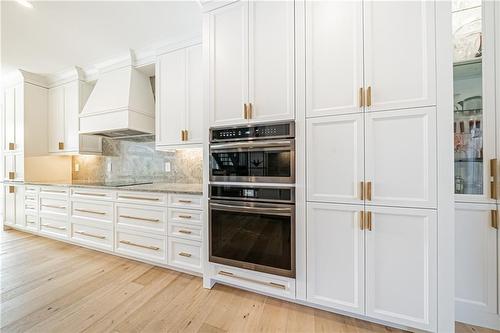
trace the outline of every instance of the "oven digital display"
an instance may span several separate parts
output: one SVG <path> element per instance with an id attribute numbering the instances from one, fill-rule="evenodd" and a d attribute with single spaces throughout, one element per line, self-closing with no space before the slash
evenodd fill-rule
<path id="1" fill-rule="evenodd" d="M 255 190 L 253 189 L 243 189 L 243 196 L 246 197 L 250 197 L 252 198 L 256 196 Z"/>

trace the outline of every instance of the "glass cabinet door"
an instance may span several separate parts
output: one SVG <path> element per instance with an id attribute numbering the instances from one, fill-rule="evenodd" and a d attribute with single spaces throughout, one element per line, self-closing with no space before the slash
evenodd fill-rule
<path id="1" fill-rule="evenodd" d="M 493 72 L 493 54 L 485 54 L 484 51 L 492 50 L 485 47 L 485 41 L 493 43 L 489 38 L 485 24 L 487 22 L 482 14 L 486 12 L 481 0 L 454 0 L 452 8 L 453 39 L 454 47 L 454 64 L 453 68 L 454 82 L 454 154 L 455 192 L 458 201 L 490 200 L 490 164 L 495 154 L 494 140 L 495 120 L 494 112 L 494 94 L 488 95 L 488 85 L 494 86 L 494 77 L 488 78 L 488 72 Z M 490 108 L 490 101 L 493 101 L 493 105 Z"/>

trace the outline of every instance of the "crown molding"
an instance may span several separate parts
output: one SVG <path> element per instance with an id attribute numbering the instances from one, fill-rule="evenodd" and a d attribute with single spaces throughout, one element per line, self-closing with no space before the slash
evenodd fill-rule
<path id="1" fill-rule="evenodd" d="M 77 66 L 75 66 L 66 70 L 58 72 L 59 73 L 50 74 L 46 76 L 46 80 L 49 88 L 55 87 L 64 84 L 77 80 L 86 81 L 86 75 L 83 69 Z"/>

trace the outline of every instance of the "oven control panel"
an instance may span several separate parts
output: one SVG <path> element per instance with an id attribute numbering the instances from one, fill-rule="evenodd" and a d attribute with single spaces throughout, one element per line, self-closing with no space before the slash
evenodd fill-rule
<path id="1" fill-rule="evenodd" d="M 246 126 L 227 128 L 211 129 L 210 134 L 210 142 L 229 141 L 250 140 L 272 138 L 293 138 L 295 134 L 294 131 L 294 122 L 289 122 L 287 123 L 271 124 Z"/>

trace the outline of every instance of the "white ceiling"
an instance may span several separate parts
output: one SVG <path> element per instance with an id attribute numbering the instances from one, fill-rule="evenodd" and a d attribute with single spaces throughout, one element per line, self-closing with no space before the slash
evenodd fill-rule
<path id="1" fill-rule="evenodd" d="M 64 70 L 74 65 L 85 67 L 96 62 L 102 61 L 124 53 L 130 48 L 134 50 L 147 47 L 159 42 L 201 35 L 202 20 L 200 8 L 197 1 L 167 1 L 147 2 L 133 1 L 32 1 L 33 9 L 26 8 L 13 1 L 1 1 L 1 52 L 2 74 L 6 74 L 18 68 L 40 74 L 53 73 Z"/>

